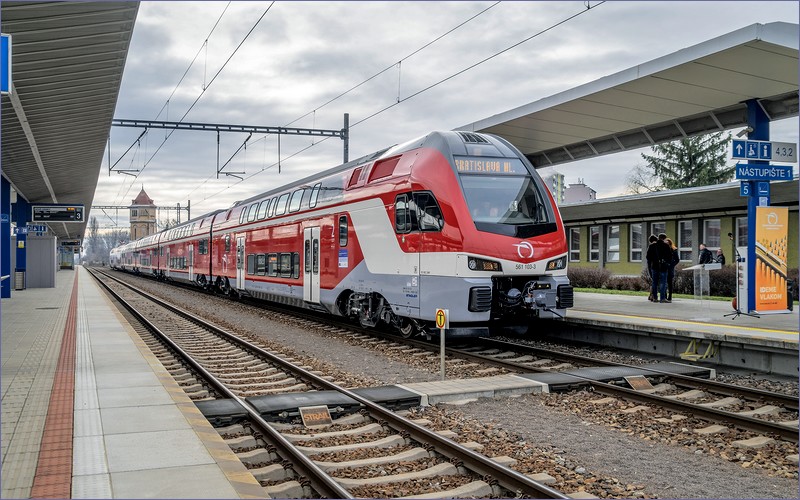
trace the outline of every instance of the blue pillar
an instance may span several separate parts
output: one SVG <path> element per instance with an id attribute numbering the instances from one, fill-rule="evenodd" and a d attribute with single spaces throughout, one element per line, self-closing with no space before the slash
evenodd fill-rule
<path id="1" fill-rule="evenodd" d="M 30 220 L 31 216 L 31 205 L 25 200 L 18 196 L 16 202 L 13 207 L 13 218 L 16 224 L 17 228 L 25 228 Z M 19 233 L 17 236 L 17 242 L 15 268 L 15 272 L 26 272 L 27 268 L 27 233 Z"/>
<path id="2" fill-rule="evenodd" d="M 757 181 L 750 180 L 750 195 L 748 199 L 748 240 L 747 257 L 748 309 L 747 313 L 755 310 L 756 286 L 755 282 L 756 272 L 756 210 L 759 200 L 757 186 Z M 753 140 L 769 141 L 769 119 L 756 99 L 746 101 L 748 116 L 747 114 L 748 126 L 753 130 L 748 135 L 748 139 Z M 760 165 L 768 165 L 770 161 L 758 160 L 749 160 L 747 164 Z"/>
<path id="3" fill-rule="evenodd" d="M 0 193 L 0 275 L 9 277 L 0 283 L 0 297 L 5 298 L 10 298 L 12 286 L 11 269 L 11 230 L 10 226 L 11 214 L 10 191 L 11 186 L 5 177 L 0 176 L 1 180 Z"/>

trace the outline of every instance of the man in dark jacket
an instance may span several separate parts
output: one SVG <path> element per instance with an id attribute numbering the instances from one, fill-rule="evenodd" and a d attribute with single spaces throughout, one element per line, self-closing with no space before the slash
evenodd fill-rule
<path id="1" fill-rule="evenodd" d="M 649 238 L 649 245 L 646 254 L 646 259 L 649 273 L 651 280 L 651 289 L 649 299 L 651 301 L 657 301 L 658 285 L 658 279 L 659 275 L 657 271 L 658 260 L 655 245 L 659 239 L 652 233 Z"/>
<path id="2" fill-rule="evenodd" d="M 666 240 L 668 236 L 664 233 L 658 234 L 658 241 L 653 244 L 654 250 L 656 257 L 656 268 L 658 276 L 658 285 L 659 297 L 653 297 L 659 299 L 660 303 L 667 303 L 667 285 L 668 273 L 672 259 L 672 250 Z"/>
<path id="3" fill-rule="evenodd" d="M 699 257 L 698 264 L 704 264 L 713 263 L 713 257 L 711 251 L 707 249 L 704 243 L 700 243 L 699 248 Z"/>

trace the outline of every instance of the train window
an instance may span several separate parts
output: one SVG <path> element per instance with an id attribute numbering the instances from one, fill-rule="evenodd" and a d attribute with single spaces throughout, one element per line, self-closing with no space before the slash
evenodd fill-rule
<path id="1" fill-rule="evenodd" d="M 271 199 L 269 203 L 268 214 L 268 218 L 270 218 L 274 216 L 277 205 L 278 198 L 276 197 Z"/>
<path id="2" fill-rule="evenodd" d="M 369 182 L 391 176 L 395 168 L 401 157 L 402 156 L 395 156 L 395 157 L 382 160 L 375 163 L 370 173 Z"/>
<path id="3" fill-rule="evenodd" d="M 239 222 L 240 224 L 244 222 L 246 213 L 247 212 L 246 207 L 242 207 L 239 218 Z"/>
<path id="4" fill-rule="evenodd" d="M 286 213 L 287 203 L 289 198 L 289 194 L 287 193 L 282 195 L 281 195 L 278 201 L 276 212 L 276 215 L 282 215 Z"/>
<path id="5" fill-rule="evenodd" d="M 321 186 L 321 183 L 317 183 L 312 189 L 310 199 L 309 206 L 310 208 L 314 208 L 316 206 Z"/>
<path id="6" fill-rule="evenodd" d="M 289 212 L 291 213 L 299 211 L 301 204 L 302 197 L 306 190 L 305 187 L 297 190 L 292 193 L 291 200 L 289 206 Z"/>
<path id="7" fill-rule="evenodd" d="M 254 254 L 248 254 L 247 257 L 247 275 L 251 275 L 255 274 L 255 267 L 256 255 Z"/>
<path id="8" fill-rule="evenodd" d="M 395 206 L 395 228 L 397 233 L 405 233 L 411 231 L 411 223 L 409 201 L 409 194 L 401 194 L 396 197 Z"/>
<path id="9" fill-rule="evenodd" d="M 293 271 L 292 260 L 292 253 L 280 253 L 280 273 L 281 277 L 291 277 Z"/>
<path id="10" fill-rule="evenodd" d="M 266 274 L 266 254 L 258 254 L 256 264 L 256 274 L 263 276 Z"/>
<path id="11" fill-rule="evenodd" d="M 428 192 L 415 192 L 413 195 L 414 203 L 417 208 L 417 219 L 420 231 L 441 231 L 444 225 L 443 217 L 440 209 L 433 195 Z"/>
<path id="12" fill-rule="evenodd" d="M 267 260 L 268 268 L 268 272 L 269 276 L 278 276 L 278 259 L 277 254 L 268 254 L 268 262 Z"/>
<path id="13" fill-rule="evenodd" d="M 247 221 L 250 222 L 254 221 L 256 217 L 258 204 L 254 202 L 249 208 L 248 212 Z"/>
<path id="14" fill-rule="evenodd" d="M 363 167 L 359 167 L 354 170 L 349 180 L 347 187 L 348 189 L 354 186 L 358 183 L 359 178 L 362 171 Z"/>
<path id="15" fill-rule="evenodd" d="M 208 239 L 203 238 L 205 239 L 200 239 L 198 243 L 198 254 L 203 255 L 207 254 L 208 252 Z"/>
<path id="16" fill-rule="evenodd" d="M 348 216 L 344 215 L 339 217 L 339 246 L 343 247 L 347 246 L 348 234 L 348 222 L 347 217 Z"/>
<path id="17" fill-rule="evenodd" d="M 299 278 L 300 261 L 300 257 L 298 252 L 297 254 L 296 252 L 292 254 L 292 260 L 293 266 L 292 277 L 296 279 Z"/>
<path id="18" fill-rule="evenodd" d="M 311 247 L 310 244 L 310 240 L 306 240 L 304 250 L 304 261 L 305 259 L 304 272 L 309 274 L 311 270 L 310 266 L 311 260 L 311 255 L 310 251 Z"/>
<path id="19" fill-rule="evenodd" d="M 319 273 L 319 239 L 313 239 L 312 248 L 312 273 L 315 275 Z"/>
<path id="20" fill-rule="evenodd" d="M 257 217 L 258 221 L 266 218 L 267 209 L 269 205 L 269 200 L 265 200 L 260 202 L 258 206 Z"/>
<path id="21" fill-rule="evenodd" d="M 230 252 L 231 248 L 231 237 L 228 233 L 226 236 L 225 234 L 225 253 Z"/>

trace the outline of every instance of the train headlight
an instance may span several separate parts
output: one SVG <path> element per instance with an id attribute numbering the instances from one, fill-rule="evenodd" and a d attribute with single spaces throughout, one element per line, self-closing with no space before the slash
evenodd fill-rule
<path id="1" fill-rule="evenodd" d="M 552 271 L 566 268 L 566 256 L 562 256 L 562 257 L 552 260 L 548 262 L 546 267 L 547 271 Z"/>
<path id="2" fill-rule="evenodd" d="M 483 271 L 487 271 L 498 272 L 502 270 L 501 264 L 495 261 L 491 261 L 474 257 L 468 257 L 468 266 L 470 270 Z"/>

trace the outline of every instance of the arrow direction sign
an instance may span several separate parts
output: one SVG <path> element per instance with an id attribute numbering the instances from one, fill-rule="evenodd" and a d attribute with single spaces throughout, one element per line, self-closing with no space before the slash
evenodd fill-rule
<path id="1" fill-rule="evenodd" d="M 732 159 L 761 160 L 787 162 L 792 163 L 797 162 L 797 147 L 796 143 L 743 140 L 732 140 Z"/>

